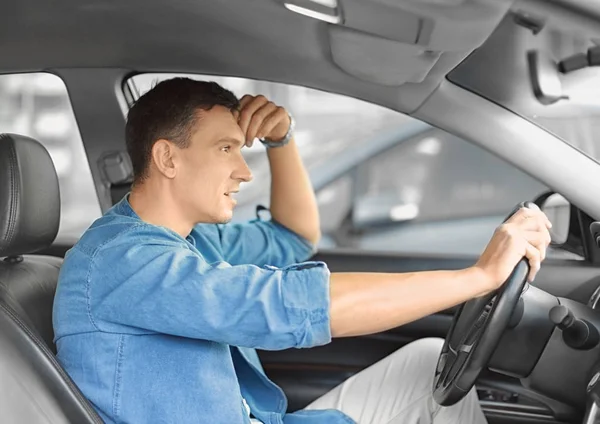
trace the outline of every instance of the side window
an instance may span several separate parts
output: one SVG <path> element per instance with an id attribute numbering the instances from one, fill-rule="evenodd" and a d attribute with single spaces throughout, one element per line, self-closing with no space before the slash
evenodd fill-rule
<path id="1" fill-rule="evenodd" d="M 59 77 L 46 73 L 33 73 L 31 74 L 0 75 L 0 132 L 10 132 L 32 137 L 44 145 L 52 158 L 59 180 L 61 199 L 61 218 L 57 241 L 74 242 L 93 221 L 101 215 L 100 208 L 89 166 L 65 85 Z"/>
<path id="2" fill-rule="evenodd" d="M 481 148 L 400 113 L 355 99 L 302 87 L 239 78 L 189 75 L 183 75 L 194 79 L 214 81 L 233 91 L 237 96 L 262 94 L 287 108 L 297 120 L 296 141 L 316 192 L 320 213 L 323 237 L 320 248 L 350 248 L 375 251 L 473 256 L 480 254 L 497 226 L 518 202 L 531 199 L 546 189 L 542 184 Z M 258 143 L 244 153 L 255 177 L 253 181 L 242 186 L 233 220 L 254 219 L 256 204 L 269 205 L 270 173 L 263 146 Z M 128 82 L 133 93 L 143 94 L 159 81 L 182 75 L 164 74 L 136 75 Z"/>
<path id="3" fill-rule="evenodd" d="M 532 199 L 547 189 L 544 185 L 483 149 L 438 129 L 431 128 L 409 139 L 403 141 L 358 166 L 352 211 L 352 223 L 353 235 L 349 240 L 357 248 L 371 250 L 383 250 L 406 253 L 417 253 L 474 256 L 482 252 L 496 228 L 515 205 L 522 201 Z"/>

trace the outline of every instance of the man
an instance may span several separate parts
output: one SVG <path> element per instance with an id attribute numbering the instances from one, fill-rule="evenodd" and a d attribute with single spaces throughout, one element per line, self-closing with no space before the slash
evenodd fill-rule
<path id="1" fill-rule="evenodd" d="M 127 147 L 132 160 L 135 180 L 130 194 L 94 223 L 65 257 L 55 301 L 54 318 L 58 359 L 105 420 L 111 423 L 248 423 L 251 415 L 262 423 L 471 423 L 485 423 L 474 392 L 453 407 L 441 409 L 431 399 L 431 382 L 441 342 L 432 338 L 411 344 L 344 383 L 305 410 L 285 415 L 287 403 L 282 391 L 266 378 L 254 348 L 277 349 L 323 345 L 335 337 L 360 335 L 384 331 L 498 289 L 524 255 L 531 261 L 531 280 L 539 268 L 549 242 L 548 221 L 539 210 L 522 209 L 497 231 L 475 266 L 463 270 L 397 274 L 369 273 L 330 273 L 324 263 L 306 262 L 319 238 L 319 219 L 313 191 L 292 137 L 290 117 L 285 110 L 262 97 L 244 96 L 239 102 L 232 93 L 215 84 L 176 78 L 157 85 L 138 100 L 129 113 L 126 128 Z M 270 145 L 267 153 L 272 173 L 271 220 L 230 225 L 237 190 L 253 177 L 240 151 L 258 137 Z"/>

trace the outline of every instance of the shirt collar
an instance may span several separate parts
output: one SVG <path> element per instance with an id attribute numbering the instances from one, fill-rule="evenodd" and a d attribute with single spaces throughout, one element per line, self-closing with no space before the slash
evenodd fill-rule
<path id="1" fill-rule="evenodd" d="M 117 214 L 128 216 L 144 222 L 141 218 L 133 209 L 129 201 L 130 191 L 115 205 L 115 210 Z M 162 228 L 182 239 L 183 239 L 194 246 L 196 245 L 195 240 L 191 233 L 186 237 L 184 239 L 181 235 L 166 227 L 159 227 Z M 147 225 L 152 225 L 151 223 Z"/>

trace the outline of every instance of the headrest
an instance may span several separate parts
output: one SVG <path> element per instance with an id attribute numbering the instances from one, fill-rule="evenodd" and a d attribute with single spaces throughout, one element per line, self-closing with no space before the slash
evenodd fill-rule
<path id="1" fill-rule="evenodd" d="M 60 197 L 58 179 L 51 157 L 45 148 L 37 141 L 28 137 L 12 134 L 0 134 L 0 257 L 27 254 L 50 246 L 54 240 L 58 231 L 60 216 Z"/>

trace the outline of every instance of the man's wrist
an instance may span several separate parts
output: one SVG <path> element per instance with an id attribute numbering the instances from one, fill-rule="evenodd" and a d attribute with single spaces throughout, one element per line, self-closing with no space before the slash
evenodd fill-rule
<path id="1" fill-rule="evenodd" d="M 458 271 L 463 279 L 468 286 L 468 287 L 473 289 L 473 297 L 477 297 L 485 295 L 493 291 L 497 288 L 497 285 L 489 273 L 482 268 L 476 265 Z"/>
<path id="2" fill-rule="evenodd" d="M 280 148 L 267 148 L 266 151 L 268 161 L 271 165 L 271 166 L 275 163 L 279 163 L 280 160 L 285 162 L 290 155 L 298 154 L 297 147 L 293 138 L 287 145 Z M 287 172 L 287 168 L 285 168 Z"/>
<path id="3" fill-rule="evenodd" d="M 272 148 L 277 148 L 282 147 L 288 144 L 292 140 L 295 127 L 295 121 L 291 114 L 288 114 L 290 120 L 290 124 L 287 132 L 282 139 L 278 140 L 272 140 L 268 138 L 264 137 L 265 138 L 259 138 L 259 141 L 269 149 Z"/>

